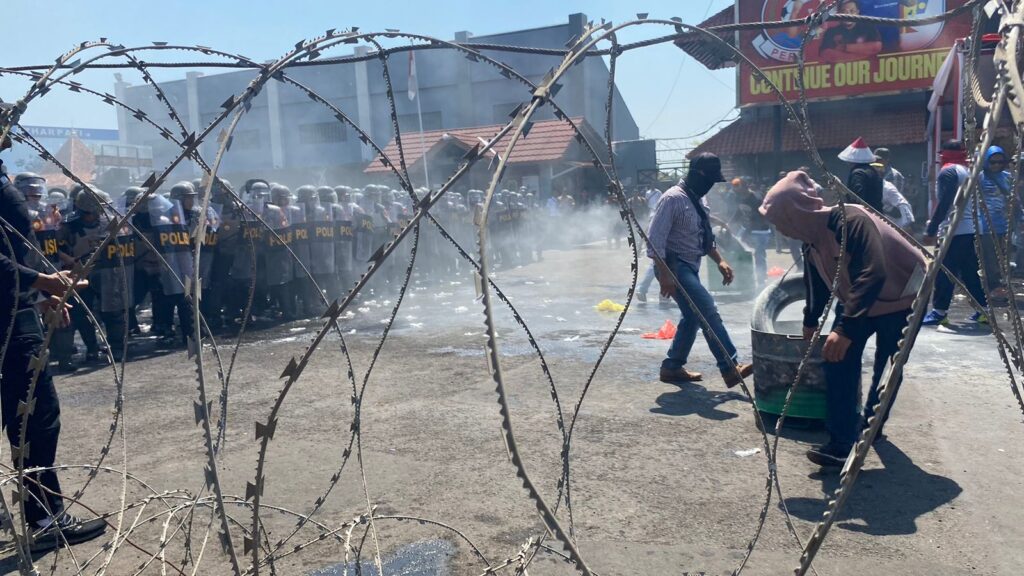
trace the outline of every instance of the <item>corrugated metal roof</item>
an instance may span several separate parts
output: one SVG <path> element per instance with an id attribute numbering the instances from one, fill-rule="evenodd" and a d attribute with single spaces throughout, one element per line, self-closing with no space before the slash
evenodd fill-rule
<path id="1" fill-rule="evenodd" d="M 725 48 L 707 37 L 707 35 L 699 32 L 691 32 L 675 41 L 676 45 L 706 67 L 713 70 L 734 66 L 733 52 Z M 735 10 L 734 5 L 730 5 L 698 25 L 701 28 L 706 28 L 734 23 Z M 716 35 L 730 45 L 734 45 L 734 33 L 728 32 Z"/>

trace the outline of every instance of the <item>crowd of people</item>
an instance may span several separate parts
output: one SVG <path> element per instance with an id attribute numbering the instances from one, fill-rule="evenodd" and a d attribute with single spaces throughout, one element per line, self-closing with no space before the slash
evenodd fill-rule
<path id="1" fill-rule="evenodd" d="M 75 332 L 85 346 L 84 363 L 103 362 L 102 346 L 89 312 L 103 328 L 112 358 L 122 360 L 126 336 L 142 335 L 139 313 L 148 304 L 153 318 L 148 334 L 161 337 L 163 345 L 186 346 L 194 328 L 188 288 L 197 266 L 202 316 L 210 332 L 237 331 L 243 320 L 256 318 L 284 322 L 320 315 L 328 302 L 344 296 L 383 248 L 408 223 L 414 209 L 409 196 L 378 184 L 361 188 L 302 185 L 296 189 L 259 179 L 248 180 L 237 192 L 223 178 L 213 181 L 209 203 L 200 197 L 207 188 L 201 180 L 178 182 L 164 192 L 144 197 L 144 189 L 132 186 L 116 199 L 99 189 L 77 187 L 68 195 L 47 190 L 45 179 L 31 172 L 16 175 L 13 186 L 25 196 L 38 250 L 28 260 L 38 270 L 73 270 L 95 259 L 88 272 L 89 287 L 77 292 L 82 305 L 71 309 L 71 324 L 55 333 L 51 354 L 61 371 L 74 371 Z M 495 194 L 488 218 L 492 263 L 499 270 L 542 259 L 549 216 L 558 212 L 542 207 L 524 187 L 519 191 L 501 190 Z M 485 194 L 478 190 L 447 193 L 430 212 L 454 241 L 468 249 L 475 246 L 475 221 L 480 215 Z M 416 264 L 420 272 L 447 274 L 459 269 L 462 261 L 437 229 L 424 225 Z M 412 242 L 403 242 L 368 286 L 374 293 L 395 292 L 401 283 Z M 104 244 L 112 222 L 134 207 L 133 217 Z M 195 263 L 196 235 L 201 229 L 203 249 Z M 555 210 L 571 210 L 568 194 Z"/>
<path id="2" fill-rule="evenodd" d="M 793 243 L 792 252 L 800 255 L 806 294 L 802 333 L 807 340 L 816 333 L 831 291 L 836 298 L 835 318 L 822 347 L 826 385 L 826 426 L 830 440 L 807 451 L 809 460 L 823 466 L 841 466 L 877 407 L 882 373 L 895 356 L 927 266 L 923 252 L 907 239 L 913 236 L 914 210 L 899 190 L 906 180 L 889 163 L 888 150 L 873 151 L 859 138 L 838 156 L 851 165 L 846 185 L 856 196 L 842 204 L 827 202 L 807 167 L 783 174 L 763 195 L 756 194 L 737 177 L 726 194 L 733 211 L 734 233 L 754 252 L 756 274 L 763 279 L 766 249 L 774 232 Z M 705 152 L 692 160 L 685 178 L 665 192 L 652 191 L 644 197 L 655 206 L 650 218 L 648 255 L 654 262 L 640 286 L 641 303 L 653 278 L 658 278 L 662 298 L 673 298 L 681 311 L 680 325 L 661 365 L 660 380 L 670 383 L 701 381 L 704 375 L 685 368 L 698 331 L 702 331 L 727 388 L 754 372 L 751 364 L 742 362 L 710 292 L 702 283 L 699 272 L 704 256 L 714 261 L 726 286 L 734 281 L 735 273 L 719 249 L 707 195 L 717 184 L 725 182 L 718 157 Z M 1024 220 L 1012 175 L 1005 169 L 1009 160 L 1003 148 L 992 146 L 985 153 L 977 186 L 981 202 L 970 201 L 957 226 L 950 229 L 954 197 L 969 177 L 967 154 L 961 141 L 944 144 L 937 184 L 938 201 L 925 229 L 923 244 L 935 246 L 938 235 L 946 238 L 950 247 L 943 263 L 985 310 L 988 306 L 986 295 L 1006 297 L 1005 258 L 1009 258 L 1011 222 Z M 933 308 L 922 321 L 924 326 L 945 324 L 954 289 L 953 280 L 940 273 L 932 297 Z M 866 344 L 874 336 L 875 348 L 871 385 L 861 413 L 860 378 Z M 976 310 L 967 320 L 986 324 L 985 313 Z M 866 206 L 892 217 L 887 223 Z M 981 238 L 982 259 L 979 264 L 976 236 Z M 894 382 L 893 401 L 901 381 Z M 886 440 L 880 429 L 876 439 Z"/>
<path id="3" fill-rule="evenodd" d="M 195 337 L 190 293 L 199 290 L 203 333 L 235 329 L 256 317 L 282 322 L 321 314 L 328 302 L 344 296 L 369 263 L 378 261 L 389 242 L 408 224 L 415 208 L 410 196 L 377 184 L 358 188 L 303 185 L 296 188 L 253 178 L 236 190 L 226 180 L 178 182 L 161 194 L 131 186 L 115 199 L 94 187 L 77 187 L 69 195 L 47 190 L 45 179 L 29 172 L 8 178 L 0 161 L 0 210 L 7 238 L 0 250 L 2 320 L 13 329 L 3 368 L 3 418 L 12 445 L 20 446 L 20 427 L 10 425 L 33 377 L 32 358 L 42 357 L 43 318 L 59 318 L 50 353 L 59 370 L 74 371 L 75 333 L 86 347 L 82 362 L 102 362 L 99 325 L 115 361 L 123 358 L 132 335 L 141 334 L 140 312 L 149 303 L 152 320 L 149 332 L 173 346 L 186 346 Z M 656 278 L 662 300 L 678 304 L 682 319 L 658 374 L 663 382 L 698 382 L 704 376 L 686 368 L 698 331 L 702 331 L 726 386 L 733 387 L 752 374 L 753 364 L 743 362 L 699 271 L 703 257 L 711 258 L 727 286 L 737 277 L 718 244 L 726 236 L 740 240 L 753 255 L 756 278 L 764 279 L 767 249 L 785 243 L 805 273 L 804 337 L 815 334 L 835 276 L 836 315 L 823 346 L 829 441 L 808 451 L 808 458 L 823 466 L 841 466 L 876 406 L 883 368 L 893 359 L 926 264 L 923 254 L 892 226 L 853 200 L 840 207 L 827 199 L 807 167 L 783 174 L 763 193 L 739 177 L 726 184 L 721 210 L 713 211 L 706 196 L 724 181 L 720 159 L 711 153 L 693 158 L 685 178 L 664 192 L 653 186 L 633 192 L 627 201 L 639 220 L 648 222 L 646 254 L 654 260 L 640 284 L 640 303 Z M 980 202 L 951 230 L 949 224 L 954 197 L 968 176 L 966 151 L 958 141 L 943 146 L 936 204 L 924 230 L 925 245 L 944 235 L 951 246 L 943 263 L 983 307 L 1008 283 L 996 256 L 1008 257 L 1010 223 L 1020 219 L 1006 152 L 995 145 L 986 152 L 979 182 Z M 551 223 L 593 212 L 610 243 L 625 235 L 622 217 L 611 203 L 581 206 L 565 191 L 541 203 L 524 188 L 495 193 L 487 223 L 494 264 L 501 269 L 543 259 L 543 250 L 589 227 L 551 236 Z M 900 190 L 906 181 L 882 149 L 872 152 L 859 138 L 839 156 L 851 165 L 846 185 L 867 205 L 891 216 L 896 225 L 913 232 L 915 211 Z M 94 538 L 105 530 L 102 522 L 80 520 L 63 512 L 56 475 L 51 470 L 32 477 L 33 503 L 26 502 L 26 518 L 38 527 L 33 552 L 57 545 L 58 536 L 71 543 Z M 25 466 L 51 467 L 59 428 L 59 406 L 47 366 L 39 371 L 28 434 L 34 448 Z M 480 190 L 449 193 L 429 211 L 449 236 L 465 247 L 474 246 L 485 195 Z M 420 270 L 449 275 L 463 265 L 438 228 L 426 227 L 418 248 Z M 376 293 L 394 292 L 403 280 L 410 242 L 403 242 L 366 288 Z M 940 273 L 925 326 L 945 323 L 953 293 L 953 281 Z M 875 337 L 874 371 L 863 413 L 859 409 L 861 360 L 870 337 Z M 60 305 L 59 297 L 74 288 L 77 297 L 70 307 Z M 974 246 L 976 231 L 986 237 L 980 262 Z M 985 315 L 977 311 L 969 320 L 985 323 Z"/>

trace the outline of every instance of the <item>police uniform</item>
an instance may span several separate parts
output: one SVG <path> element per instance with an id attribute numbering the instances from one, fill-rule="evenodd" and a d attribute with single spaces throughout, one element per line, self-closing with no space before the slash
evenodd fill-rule
<path id="1" fill-rule="evenodd" d="M 32 359 L 42 357 L 43 329 L 39 316 L 32 304 L 37 293 L 30 288 L 40 274 L 26 265 L 26 258 L 30 251 L 17 235 L 31 239 L 33 234 L 24 196 L 14 186 L 6 174 L 0 160 L 0 217 L 10 242 L 0 242 L 0 326 L 11 331 L 0 371 L 0 403 L 3 424 L 12 447 L 26 446 L 24 468 L 51 468 L 54 464 L 61 424 L 59 400 L 49 370 L 44 366 L 40 371 L 31 401 L 27 397 L 33 374 Z M 51 469 L 29 474 L 25 487 L 29 495 L 24 500 L 26 520 L 31 525 L 63 510 L 60 486 L 56 472 Z M 17 409 L 22 401 L 32 404 L 24 444 L 20 436 L 22 416 Z"/>
<path id="2" fill-rule="evenodd" d="M 187 204 L 194 201 L 196 193 L 191 182 L 180 182 L 171 188 L 170 197 L 155 196 L 150 199 L 148 209 L 156 247 L 166 262 L 161 263 L 159 274 L 162 296 L 154 306 L 160 308 L 159 314 L 154 309 L 154 317 L 158 316 L 170 326 L 176 312 L 178 317 L 181 345 L 187 345 L 188 339 L 193 333 L 192 311 L 190 299 L 185 296 L 185 285 L 190 282 L 193 275 L 192 243 L 185 213 L 192 208 Z M 173 329 L 163 334 L 167 342 L 173 340 L 174 334 Z"/>

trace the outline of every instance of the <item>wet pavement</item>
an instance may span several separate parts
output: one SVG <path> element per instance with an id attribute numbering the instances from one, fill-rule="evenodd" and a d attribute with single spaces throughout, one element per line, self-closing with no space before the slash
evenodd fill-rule
<path id="1" fill-rule="evenodd" d="M 393 553 L 381 559 L 384 573 L 393 576 L 447 576 L 451 574 L 449 564 L 456 551 L 455 546 L 446 540 L 439 539 L 416 542 L 399 548 Z M 371 560 L 363 559 L 358 565 L 353 561 L 333 565 L 308 572 L 306 576 L 342 576 L 346 574 L 359 574 L 363 576 L 379 576 L 375 563 Z"/>

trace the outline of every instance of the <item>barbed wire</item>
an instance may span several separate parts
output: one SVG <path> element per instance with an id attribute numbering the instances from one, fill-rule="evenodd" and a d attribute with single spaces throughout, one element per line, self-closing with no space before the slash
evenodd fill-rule
<path id="1" fill-rule="evenodd" d="M 11 110 L 0 111 L 0 140 L 9 134 L 58 167 L 102 204 L 101 197 L 18 124 L 28 107 L 57 86 L 98 98 L 151 126 L 181 152 L 144 183 L 141 198 L 111 219 L 103 241 L 76 273 L 87 276 L 98 255 L 123 227 L 144 238 L 131 219 L 183 161 L 193 162 L 204 172 L 203 214 L 209 206 L 214 186 L 220 186 L 246 221 L 282 241 L 275 230 L 217 175 L 231 148 L 232 135 L 265 85 L 275 81 L 292 85 L 353 130 L 398 181 L 414 206 L 412 217 L 370 258 L 367 268 L 344 297 L 329 303 L 313 275 L 287 243 L 282 242 L 303 277 L 315 286 L 325 310 L 320 328 L 302 354 L 289 359 L 280 376 L 285 381 L 265 419 L 254 423 L 258 454 L 253 481 L 247 482 L 244 497 L 224 492 L 218 465 L 227 427 L 229 383 L 253 302 L 256 279 L 252 274 L 243 321 L 227 368 L 201 309 L 203 241 L 194 242 L 192 275 L 182 278 L 161 256 L 161 264 L 183 288 L 191 304 L 194 332 L 188 336 L 188 353 L 196 362 L 195 422 L 202 430 L 205 457 L 204 484 L 196 490 L 155 491 L 128 471 L 123 393 L 125 353 L 119 374 L 101 328 L 117 388 L 111 432 L 96 464 L 50 467 L 54 471 L 86 471 L 88 478 L 83 488 L 64 498 L 78 505 L 89 483 L 101 473 L 121 475 L 120 508 L 100 517 L 113 520 L 114 538 L 84 562 L 70 556 L 79 574 L 104 555 L 99 572 L 105 571 L 124 545 L 143 551 L 131 538 L 145 525 L 163 521 L 158 551 L 147 551 L 137 574 L 156 562 L 185 574 L 165 557 L 171 541 L 183 538 L 183 567 L 191 563 L 197 572 L 212 530 L 234 574 L 276 573 L 274 562 L 333 537 L 358 562 L 367 539 L 373 543 L 373 562 L 382 574 L 381 546 L 374 522 L 411 520 L 447 529 L 468 544 L 488 575 L 513 566 L 522 575 L 540 552 L 568 561 L 582 574 L 597 574 L 579 552 L 573 520 L 571 460 L 572 434 L 586 397 L 630 309 L 636 287 L 640 248 L 651 242 L 624 194 L 611 148 L 616 62 L 622 53 L 695 36 L 732 54 L 768 86 L 796 125 L 803 145 L 830 189 L 838 193 L 842 230 L 846 227 L 844 201 L 865 203 L 827 170 L 814 142 L 803 79 L 806 44 L 826 20 L 882 25 L 923 25 L 942 22 L 972 11 L 972 43 L 965 81 L 970 87 L 968 108 L 977 102 L 987 111 L 970 176 L 956 197 L 951 229 L 963 218 L 969 196 L 974 196 L 975 250 L 982 259 L 978 204 L 984 218 L 990 217 L 977 188 L 982 156 L 1006 107 L 1014 117 L 1019 140 L 1024 114 L 1017 95 L 1024 94 L 1017 65 L 1017 40 L 1024 10 L 1019 3 L 1004 18 L 1005 36 L 995 54 L 999 81 L 990 99 L 975 82 L 981 0 L 971 0 L 947 12 L 924 18 L 896 19 L 832 13 L 837 0 L 831 0 L 800 21 L 751 22 L 701 28 L 685 24 L 678 18 L 659 20 L 645 16 L 619 25 L 589 22 L 565 50 L 487 43 L 451 42 L 395 30 L 368 33 L 335 29 L 299 43 L 281 57 L 266 64 L 208 47 L 162 44 L 127 48 L 104 39 L 82 43 L 47 66 L 0 67 L 0 73 L 32 78 L 32 86 Z M 497 397 L 503 437 L 515 472 L 547 531 L 527 539 L 519 549 L 497 563 L 489 560 L 463 532 L 440 521 L 398 514 L 377 515 L 363 461 L 361 420 L 363 397 L 411 283 L 423 221 L 428 222 L 472 268 L 487 335 L 485 350 Z M 535 114 L 545 105 L 570 127 L 606 182 L 628 232 L 631 277 L 626 302 L 588 374 L 567 424 L 556 384 L 533 332 L 490 274 L 489 214 L 513 149 L 529 133 Z M 419 194 L 409 177 L 388 62 L 395 53 L 436 49 L 453 50 L 524 85 L 532 94 L 491 139 L 470 150 L 439 189 Z M 290 392 L 332 332 L 345 359 L 353 409 L 349 440 L 338 468 L 306 515 L 273 505 L 263 500 L 269 447 Z M 741 378 L 740 387 L 760 425 L 766 468 L 764 501 L 743 558 L 733 574 L 740 574 L 758 544 L 774 492 L 778 495 L 788 531 L 802 551 L 797 575 L 813 569 L 813 560 L 852 487 L 891 404 L 937 277 L 942 272 L 964 288 L 941 264 L 950 244 L 944 241 L 933 254 L 877 211 L 869 208 L 929 257 L 929 265 L 897 354 L 879 383 L 879 402 L 845 466 L 834 500 L 805 543 L 784 506 L 777 460 L 779 436 L 795 392 L 825 323 L 822 317 L 797 370 L 770 441 L 748 385 Z M 562 444 L 556 498 L 547 501 L 527 471 L 507 398 L 491 293 L 508 308 L 539 360 L 555 407 Z M 309 66 L 348 64 L 379 60 L 398 158 L 389 157 L 359 125 L 321 95 L 288 75 L 289 70 Z M 190 132 L 149 69 L 216 67 L 252 69 L 257 73 L 245 90 L 228 98 L 214 118 L 198 132 Z M 374 276 L 386 266 L 409 236 L 413 236 L 398 294 L 360 384 L 338 322 Z M 588 57 L 610 57 L 604 143 L 595 143 L 557 104 L 556 97 L 566 71 Z M 802 26 L 797 72 L 798 102 L 795 108 L 771 79 L 722 35 L 729 32 Z M 429 211 L 489 152 L 497 157 L 478 220 L 475 259 Z M 86 70 L 135 68 L 152 89 L 180 136 L 141 110 L 71 79 Z M 27 545 L 24 507 L 35 470 L 24 467 L 29 443 L 14 447 L 16 466 L 0 473 L 0 486 L 11 485 L 21 524 L 8 526 L 23 574 L 36 573 Z M 354 451 L 366 508 L 341 526 L 331 527 L 313 519 L 337 485 Z M 1016 376 L 1021 369 L 1023 324 L 1013 303 L 1008 314 L 1013 333 L 1009 337 L 1000 326 L 991 302 L 985 307 L 968 295 L 970 305 L 988 316 L 1014 394 L 1024 412 Z M 485 52 L 561 57 L 560 62 L 536 83 Z M 208 62 L 146 62 L 136 53 L 195 52 L 222 59 Z M 220 391 L 217 422 L 207 387 L 204 341 L 215 355 Z M 668 25 L 676 32 L 629 44 L 617 42 L 621 29 Z M 296 527 L 273 543 L 262 517 L 268 511 L 298 518 Z M 675 275 L 671 281 L 716 348 L 726 350 Z M 365 54 L 321 59 L 326 50 L 360 42 L 375 49 Z M 201 510 L 209 514 L 198 551 L 192 552 L 192 523 Z M 120 472 L 103 464 L 120 430 L 123 466 Z M 45 353 L 32 360 L 29 399 L 48 360 Z M 218 130 L 216 159 L 207 164 L 198 148 Z M 1008 239 L 1001 245 L 995 240 L 1000 274 L 1009 278 Z M 315 538 L 287 547 L 306 525 L 321 531 Z M 29 244 L 29 249 L 43 255 L 26 237 L 11 237 L 5 221 L 3 241 Z M 129 484 L 143 486 L 149 494 L 141 500 L 128 501 Z M 52 339 L 59 320 L 51 315 L 46 321 L 45 345 Z M 406 39 L 420 44 L 385 48 L 379 40 Z M 192 238 L 204 239 L 207 223 L 202 218 L 190 232 Z M 19 411 L 21 439 L 25 437 L 31 409 Z M 160 502 L 165 509 L 144 519 L 143 513 L 151 502 Z M 825 316 L 829 313 L 840 275 L 837 268 Z M 235 518 L 228 508 L 251 515 L 248 524 Z M 351 544 L 356 526 L 364 526 L 359 545 Z M 93 327 L 101 325 L 81 299 Z M 544 544 L 548 536 L 556 539 L 562 550 Z M 125 526 L 126 513 L 138 509 L 135 518 Z M 0 506 L 12 518 L 6 499 L 0 497 Z M 565 503 L 565 526 L 557 513 Z M 60 302 L 78 298 L 71 290 Z M 844 233 L 839 258 L 847 248 Z M 126 353 L 128 333 L 120 344 Z"/>

